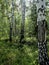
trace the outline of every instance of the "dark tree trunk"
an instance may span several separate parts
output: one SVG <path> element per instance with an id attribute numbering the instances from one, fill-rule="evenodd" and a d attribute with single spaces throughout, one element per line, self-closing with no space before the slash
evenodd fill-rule
<path id="1" fill-rule="evenodd" d="M 20 43 L 24 41 L 24 30 L 21 25 L 21 34 Z"/>
<path id="2" fill-rule="evenodd" d="M 12 27 L 10 23 L 10 34 L 9 41 L 12 42 Z"/>

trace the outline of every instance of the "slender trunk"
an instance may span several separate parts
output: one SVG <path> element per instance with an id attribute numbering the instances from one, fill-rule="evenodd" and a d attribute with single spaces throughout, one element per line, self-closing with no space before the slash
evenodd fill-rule
<path id="1" fill-rule="evenodd" d="M 24 32 L 25 20 L 25 0 L 22 0 L 22 6 L 21 4 L 22 10 L 22 17 L 21 28 L 21 35 L 20 42 L 22 42 L 24 38 Z"/>
<path id="2" fill-rule="evenodd" d="M 10 22 L 10 34 L 9 39 L 11 43 L 12 41 L 12 24 Z"/>
<path id="3" fill-rule="evenodd" d="M 38 42 L 39 54 L 39 61 L 40 65 L 48 65 L 49 62 L 48 61 L 47 48 L 46 43 L 47 45 L 46 36 L 46 26 L 45 13 L 45 8 L 46 4 L 45 6 L 45 0 L 38 0 L 37 5 L 37 15 L 38 15 L 37 19 L 38 31 Z"/>
<path id="4" fill-rule="evenodd" d="M 15 24 L 14 13 L 14 0 L 12 0 L 12 6 L 11 13 L 12 13 L 10 26 L 10 41 L 14 40 L 15 30 Z"/>

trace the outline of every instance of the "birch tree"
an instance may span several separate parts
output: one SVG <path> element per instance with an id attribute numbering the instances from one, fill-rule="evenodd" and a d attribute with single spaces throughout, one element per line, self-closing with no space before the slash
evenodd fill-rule
<path id="1" fill-rule="evenodd" d="M 21 0 L 21 4 L 22 12 L 22 17 L 21 28 L 21 35 L 20 38 L 21 36 L 20 41 L 21 43 L 24 38 L 24 32 L 25 20 L 25 0 Z"/>
<path id="2" fill-rule="evenodd" d="M 37 0 L 37 15 L 38 13 L 37 19 L 38 31 L 38 42 L 39 54 L 39 61 L 40 65 L 49 65 L 47 52 L 47 48 L 46 43 L 47 45 L 46 36 L 46 26 L 45 13 L 46 4 L 44 3 L 46 3 L 45 0 Z"/>
<path id="3" fill-rule="evenodd" d="M 10 29 L 10 40 L 11 42 L 14 38 L 15 32 L 15 23 L 14 12 L 14 0 L 12 0 L 12 4 L 11 13 L 11 18 Z"/>
<path id="4" fill-rule="evenodd" d="M 35 28 L 38 26 L 36 26 L 37 20 L 37 16 L 36 7 L 35 0 L 33 0 L 31 8 L 31 21 L 32 25 L 31 23 L 32 27 L 32 36 L 36 34 Z"/>

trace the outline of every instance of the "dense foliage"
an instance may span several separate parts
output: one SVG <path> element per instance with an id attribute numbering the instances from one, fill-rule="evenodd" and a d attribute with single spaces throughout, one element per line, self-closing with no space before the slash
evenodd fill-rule
<path id="1" fill-rule="evenodd" d="M 25 14 L 25 19 L 24 34 L 24 40 L 23 38 L 24 44 L 19 42 L 21 37 L 21 26 L 22 18 L 21 5 L 21 1 L 17 3 L 17 0 L 14 0 L 14 23 L 15 23 L 12 28 L 13 28 L 12 32 L 12 41 L 11 43 L 9 39 L 10 37 L 10 30 L 11 22 L 13 25 L 12 20 L 12 10 L 11 12 L 12 8 L 12 0 L 0 0 L 0 65 L 38 65 L 39 64 L 38 59 L 38 51 L 37 36 L 37 24 L 36 26 L 37 22 L 37 16 L 36 7 L 35 3 L 34 6 L 32 1 L 30 6 L 30 2 L 28 7 L 26 4 L 25 9 L 26 7 Z M 49 56 L 49 9 L 48 8 L 45 10 L 48 10 L 46 13 L 46 17 L 47 29 L 47 41 L 48 45 L 47 43 L 48 50 L 48 54 Z M 13 33 L 14 30 L 16 32 Z"/>

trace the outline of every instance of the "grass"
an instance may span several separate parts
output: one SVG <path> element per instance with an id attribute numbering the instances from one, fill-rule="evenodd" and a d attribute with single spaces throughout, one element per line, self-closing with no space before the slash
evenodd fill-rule
<path id="1" fill-rule="evenodd" d="M 23 44 L 17 43 L 13 43 L 2 41 L 0 41 L 0 65 L 39 65 L 38 62 L 38 48 L 37 44 L 31 44 L 33 45 L 27 44 Z M 48 57 L 49 55 L 49 40 L 47 45 L 48 49 Z"/>
<path id="2" fill-rule="evenodd" d="M 29 46 L 28 44 L 24 44 L 22 45 L 18 43 L 11 43 L 3 41 L 0 41 L 0 65 L 38 65 L 38 50 L 36 46 L 32 45 Z"/>

